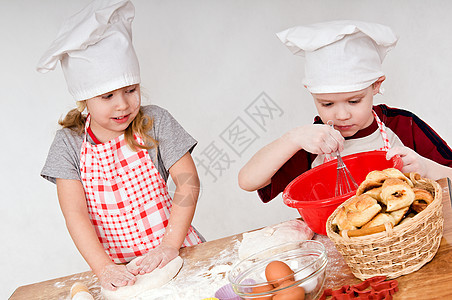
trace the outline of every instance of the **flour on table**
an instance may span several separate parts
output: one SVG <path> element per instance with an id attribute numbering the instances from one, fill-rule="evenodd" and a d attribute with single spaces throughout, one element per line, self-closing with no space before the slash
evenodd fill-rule
<path id="1" fill-rule="evenodd" d="M 137 279 L 134 285 L 130 286 L 125 286 L 117 288 L 117 290 L 113 291 L 107 290 L 103 290 L 102 293 L 105 298 L 109 300 L 116 300 L 131 299 L 135 297 L 141 297 L 141 294 L 149 290 L 156 289 L 160 288 L 168 282 L 178 273 L 181 268 L 183 263 L 183 259 L 179 255 L 175 258 L 162 268 L 155 268 L 152 272 L 142 275 L 137 275 Z M 137 258 L 128 263 L 134 265 Z"/>
<path id="2" fill-rule="evenodd" d="M 200 262 L 192 260 L 189 257 L 185 257 L 184 266 L 176 277 L 161 288 L 150 290 L 140 295 L 139 300 L 198 300 L 206 298 L 213 297 L 216 291 L 223 286 L 229 283 L 227 277 L 227 273 L 232 269 L 232 265 L 238 261 L 237 249 L 240 243 L 236 238 L 228 248 L 220 249 L 207 261 Z"/>
<path id="3" fill-rule="evenodd" d="M 56 282 L 55 284 L 54 282 L 54 287 L 59 288 L 61 288 L 67 285 L 63 282 Z"/>
<path id="4" fill-rule="evenodd" d="M 83 282 L 88 288 L 94 299 L 99 300 L 103 300 L 99 294 L 101 288 L 97 278 L 93 273 L 89 272 L 84 272 L 86 273 L 76 274 L 67 278 L 62 281 L 55 282 L 53 285 L 56 293 L 61 293 L 58 295 L 58 299 L 63 300 L 71 300 L 71 293 L 66 291 L 66 290 L 76 282 Z M 59 292 L 58 289 L 65 289 L 64 296 L 62 296 L 64 292 Z"/>
<path id="5" fill-rule="evenodd" d="M 313 237 L 314 233 L 306 224 L 304 221 L 298 220 L 291 220 L 275 225 L 266 227 L 259 230 L 243 234 L 243 239 L 238 252 L 240 259 L 244 259 L 252 255 L 269 248 L 275 246 L 290 242 L 298 241 L 309 240 Z"/>

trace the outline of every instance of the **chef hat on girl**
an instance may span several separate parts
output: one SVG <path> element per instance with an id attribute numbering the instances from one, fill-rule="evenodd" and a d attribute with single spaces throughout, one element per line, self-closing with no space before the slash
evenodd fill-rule
<path id="1" fill-rule="evenodd" d="M 56 39 L 42 57 L 37 66 L 37 71 L 45 73 L 54 69 L 60 60 L 69 91 L 77 101 L 84 100 L 133 84 L 140 83 L 140 73 L 138 60 L 132 44 L 131 24 L 133 20 L 135 11 L 133 4 L 127 0 L 95 0 L 79 12 L 65 21 L 60 30 Z"/>
<path id="2" fill-rule="evenodd" d="M 384 74 L 382 70 L 382 63 L 388 51 L 395 47 L 398 38 L 391 28 L 384 25 L 357 21 L 341 20 L 290 28 L 277 34 L 278 38 L 290 49 L 293 54 L 305 57 L 305 76 L 303 83 L 311 93 L 329 93 L 357 91 L 368 87 Z"/>

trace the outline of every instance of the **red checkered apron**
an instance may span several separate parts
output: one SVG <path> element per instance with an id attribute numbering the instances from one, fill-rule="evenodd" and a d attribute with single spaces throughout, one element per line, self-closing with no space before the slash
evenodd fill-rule
<path id="1" fill-rule="evenodd" d="M 372 112 L 376 121 L 382 138 L 384 143 L 384 146 L 379 149 L 375 149 L 375 151 L 381 150 L 382 151 L 388 151 L 391 147 L 387 134 L 385 125 L 384 124 L 379 118 L 373 109 Z M 324 163 L 332 160 L 337 158 L 334 157 L 330 154 L 326 154 L 324 158 Z"/>
<path id="2" fill-rule="evenodd" d="M 152 162 L 146 149 L 141 149 L 136 152 L 131 150 L 127 145 L 123 135 L 103 144 L 93 145 L 86 140 L 90 121 L 89 115 L 85 127 L 85 135 L 81 150 L 80 162 L 81 176 L 84 187 L 90 219 L 95 229 L 100 242 L 115 263 L 123 263 L 142 255 L 159 245 L 164 234 L 170 214 L 171 202 L 166 183 Z M 188 246 L 201 243 L 200 239 L 191 226 L 182 246 Z M 138 135 L 134 138 L 142 145 L 143 141 Z"/>

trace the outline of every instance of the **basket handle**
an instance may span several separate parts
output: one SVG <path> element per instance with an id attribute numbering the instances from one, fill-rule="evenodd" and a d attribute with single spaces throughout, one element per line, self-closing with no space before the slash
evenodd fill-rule
<path id="1" fill-rule="evenodd" d="M 392 227 L 393 229 L 393 227 L 392 223 L 388 222 L 387 223 L 371 227 L 366 228 L 362 228 L 354 230 L 343 230 L 341 231 L 341 235 L 344 239 L 348 240 L 352 237 L 356 237 L 368 235 L 381 232 L 386 231 L 388 236 L 391 236 L 393 232 Z"/>

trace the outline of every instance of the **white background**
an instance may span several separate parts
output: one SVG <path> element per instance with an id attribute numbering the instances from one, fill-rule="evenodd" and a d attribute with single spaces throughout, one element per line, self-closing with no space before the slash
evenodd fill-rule
<path id="1" fill-rule="evenodd" d="M 336 19 L 355 19 L 382 23 L 391 26 L 400 37 L 397 47 L 389 53 L 384 65 L 387 79 L 384 84 L 385 94 L 376 96 L 375 102 L 411 110 L 427 122 L 447 141 L 452 142 L 452 133 L 449 129 L 451 105 L 452 61 L 452 2 L 448 1 L 300 1 L 243 1 L 195 0 L 191 1 L 135 0 L 136 16 L 133 26 L 135 48 L 140 59 L 143 86 L 147 91 L 150 101 L 167 109 L 199 142 L 192 156 L 200 158 L 212 142 L 234 161 L 215 181 L 199 168 L 203 188 L 193 225 L 209 240 L 215 239 L 297 217 L 297 211 L 284 205 L 280 197 L 264 206 L 255 194 L 242 191 L 237 184 L 237 174 L 242 165 L 260 148 L 293 127 L 311 122 L 316 112 L 311 97 L 301 85 L 303 58 L 293 56 L 276 38 L 275 33 L 292 26 Z M 67 91 L 61 69 L 44 75 L 35 71 L 36 63 L 55 37 L 63 20 L 79 10 L 90 1 L 52 0 L 0 0 L 1 59 L 0 94 L 2 113 L 0 120 L 2 135 L 0 162 L 1 207 L 0 228 L 0 299 L 6 299 L 20 286 L 88 270 L 88 266 L 78 253 L 68 234 L 58 205 L 55 186 L 38 176 L 57 128 L 57 120 L 76 105 Z M 238 157 L 219 136 L 238 116 L 260 136 Z M 263 91 L 283 110 L 282 116 L 275 116 L 261 129 L 244 111 Z"/>

